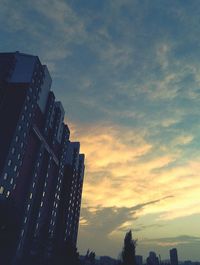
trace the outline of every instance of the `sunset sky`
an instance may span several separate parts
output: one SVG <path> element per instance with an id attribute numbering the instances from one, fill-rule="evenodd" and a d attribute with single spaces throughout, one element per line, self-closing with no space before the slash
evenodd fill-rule
<path id="1" fill-rule="evenodd" d="M 152 249 L 164 259 L 169 258 L 169 248 L 177 247 L 180 260 L 188 259 L 200 260 L 200 85 L 200 0 L 43 0 L 0 0 L 0 52 L 18 51 L 39 56 L 42 63 L 47 65 L 53 80 L 52 88 L 57 98 L 61 100 L 66 111 L 65 119 L 71 130 L 71 140 L 80 140 L 82 152 L 86 154 L 86 168 L 80 224 L 78 248 L 81 253 L 85 253 L 88 248 L 95 251 L 97 255 L 109 255 L 116 258 L 122 249 L 124 235 L 130 229 L 138 240 L 137 253 L 146 257 Z"/>

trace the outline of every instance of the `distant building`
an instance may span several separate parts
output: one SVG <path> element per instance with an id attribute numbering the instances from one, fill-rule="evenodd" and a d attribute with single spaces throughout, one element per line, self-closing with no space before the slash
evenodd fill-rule
<path id="1" fill-rule="evenodd" d="M 136 264 L 139 265 L 143 265 L 143 257 L 140 255 L 136 255 L 135 258 L 136 260 Z"/>
<path id="2" fill-rule="evenodd" d="M 156 253 L 151 251 L 149 254 L 149 256 L 147 258 L 147 265 L 159 265 L 159 259 L 156 255 Z"/>
<path id="3" fill-rule="evenodd" d="M 193 262 L 190 260 L 186 260 L 186 262 L 185 260 L 183 264 L 186 265 L 193 265 Z"/>
<path id="4" fill-rule="evenodd" d="M 177 249 L 175 248 L 171 249 L 170 250 L 170 261 L 171 265 L 178 265 L 178 258 Z"/>
<path id="5" fill-rule="evenodd" d="M 108 256 L 101 256 L 99 260 L 99 264 L 102 265 L 117 265 L 118 260 L 117 262 L 117 260 L 112 258 Z"/>
<path id="6" fill-rule="evenodd" d="M 45 260 L 52 260 L 57 250 L 63 249 L 66 241 L 76 247 L 80 210 L 82 189 L 84 173 L 84 155 L 79 154 L 80 146 L 79 142 L 73 143 L 69 140 L 70 132 L 68 127 L 64 122 L 65 113 L 61 102 L 56 101 L 54 94 L 51 90 L 51 78 L 46 66 L 42 65 L 38 57 L 15 52 L 16 53 L 0 53 L 0 152 L 0 207 L 5 210 L 1 214 L 8 215 L 8 219 L 13 219 L 15 232 L 9 234 L 12 242 L 12 247 L 3 249 L 4 244 L 0 245 L 0 257 L 5 256 L 5 263 L 8 256 L 13 260 L 14 264 L 30 263 L 36 264 L 37 258 Z M 7 232 L 0 231 L 0 240 L 2 235 Z M 7 227 L 9 222 L 4 221 Z M 4 230 L 9 229 L 2 226 Z"/>

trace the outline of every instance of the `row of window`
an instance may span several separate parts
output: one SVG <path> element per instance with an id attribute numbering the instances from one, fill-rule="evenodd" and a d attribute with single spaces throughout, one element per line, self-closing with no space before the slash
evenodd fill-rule
<path id="1" fill-rule="evenodd" d="M 28 217 L 30 208 L 31 206 L 31 200 L 33 199 L 33 195 L 36 184 L 36 179 L 38 176 L 38 169 L 40 165 L 40 163 L 38 164 L 37 162 L 36 169 L 34 176 L 34 180 L 32 184 L 32 189 L 29 195 L 29 200 L 26 211 L 26 215 L 24 220 L 24 224 L 28 223 L 27 222 Z M 41 151 L 40 150 L 39 157 L 43 156 L 42 155 Z"/>

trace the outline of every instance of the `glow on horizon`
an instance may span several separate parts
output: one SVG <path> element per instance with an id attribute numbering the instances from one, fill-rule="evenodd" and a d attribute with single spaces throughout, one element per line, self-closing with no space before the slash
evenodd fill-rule
<path id="1" fill-rule="evenodd" d="M 74 124 L 70 124 L 73 137 L 80 139 L 82 152 L 86 153 L 86 177 L 84 185 L 83 202 L 83 208 L 88 208 L 91 215 L 97 214 L 104 208 L 121 208 L 125 207 L 130 208 L 142 204 L 146 204 L 145 206 L 129 212 L 129 221 L 125 220 L 106 235 L 112 240 L 122 240 L 126 230 L 132 228 L 134 232 L 136 221 L 143 217 L 154 214 L 157 217 L 153 220 L 154 226 L 154 235 L 149 235 L 148 241 L 143 240 L 143 236 L 136 230 L 136 237 L 141 240 L 141 244 L 148 245 L 150 238 L 154 246 L 170 248 L 188 244 L 188 240 L 176 240 L 168 242 L 159 241 L 159 237 L 162 237 L 160 230 L 156 231 L 160 223 L 179 219 L 196 214 L 200 214 L 200 199 L 199 195 L 200 191 L 200 155 L 194 160 L 189 158 L 185 164 L 181 163 L 182 156 L 182 152 L 177 151 L 176 146 L 183 146 L 189 144 L 192 140 L 192 136 L 177 137 L 172 140 L 174 148 L 173 150 L 165 151 L 164 155 L 153 155 L 155 148 L 153 143 L 148 143 L 144 138 L 145 133 L 138 134 L 131 129 L 102 124 L 100 125 L 80 127 Z M 80 224 L 80 230 L 84 231 L 86 227 L 91 225 L 90 218 L 86 218 L 82 217 Z M 185 234 L 191 234 L 191 229 L 185 225 Z M 172 230 L 175 235 L 180 236 L 180 231 L 174 231 L 169 225 L 168 230 Z M 192 231 L 193 236 L 197 235 Z M 157 236 L 158 240 L 154 240 Z"/>

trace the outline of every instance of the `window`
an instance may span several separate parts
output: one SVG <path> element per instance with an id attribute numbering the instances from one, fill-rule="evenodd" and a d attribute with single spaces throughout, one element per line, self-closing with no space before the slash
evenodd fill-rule
<path id="1" fill-rule="evenodd" d="M 21 238 L 24 234 L 24 230 L 22 230 L 21 233 Z"/>
<path id="2" fill-rule="evenodd" d="M 12 161 L 10 159 L 8 162 L 8 166 L 11 166 Z"/>
<path id="3" fill-rule="evenodd" d="M 32 193 L 30 193 L 30 197 L 28 198 L 32 199 Z"/>
<path id="4" fill-rule="evenodd" d="M 27 105 L 26 104 L 24 108 L 26 112 L 27 109 Z"/>
<path id="5" fill-rule="evenodd" d="M 14 180 L 15 179 L 11 178 L 10 183 L 11 184 L 13 184 Z"/>
<path id="6" fill-rule="evenodd" d="M 19 136 L 16 136 L 15 141 L 18 142 L 19 138 Z"/>
<path id="7" fill-rule="evenodd" d="M 24 119 L 24 113 L 21 118 L 23 121 Z"/>
<path id="8" fill-rule="evenodd" d="M 18 127 L 19 132 L 20 130 L 21 132 L 22 127 L 20 124 Z"/>
<path id="9" fill-rule="evenodd" d="M 10 193 L 10 191 L 7 191 L 6 197 L 9 197 Z"/>
<path id="10" fill-rule="evenodd" d="M 15 173 L 17 170 L 17 166 L 15 164 L 14 171 Z"/>
<path id="11" fill-rule="evenodd" d="M 8 175 L 6 172 L 4 175 L 4 180 L 6 180 Z"/>
<path id="12" fill-rule="evenodd" d="M 0 194 L 3 194 L 4 191 L 4 187 L 2 185 L 0 188 Z"/>
<path id="13" fill-rule="evenodd" d="M 13 147 L 11 151 L 12 154 L 16 153 L 15 152 L 15 148 Z"/>
<path id="14" fill-rule="evenodd" d="M 17 157 L 19 161 L 20 158 L 21 156 L 19 153 Z"/>
<path id="15" fill-rule="evenodd" d="M 20 147 L 22 148 L 24 145 L 24 143 L 22 141 Z"/>

